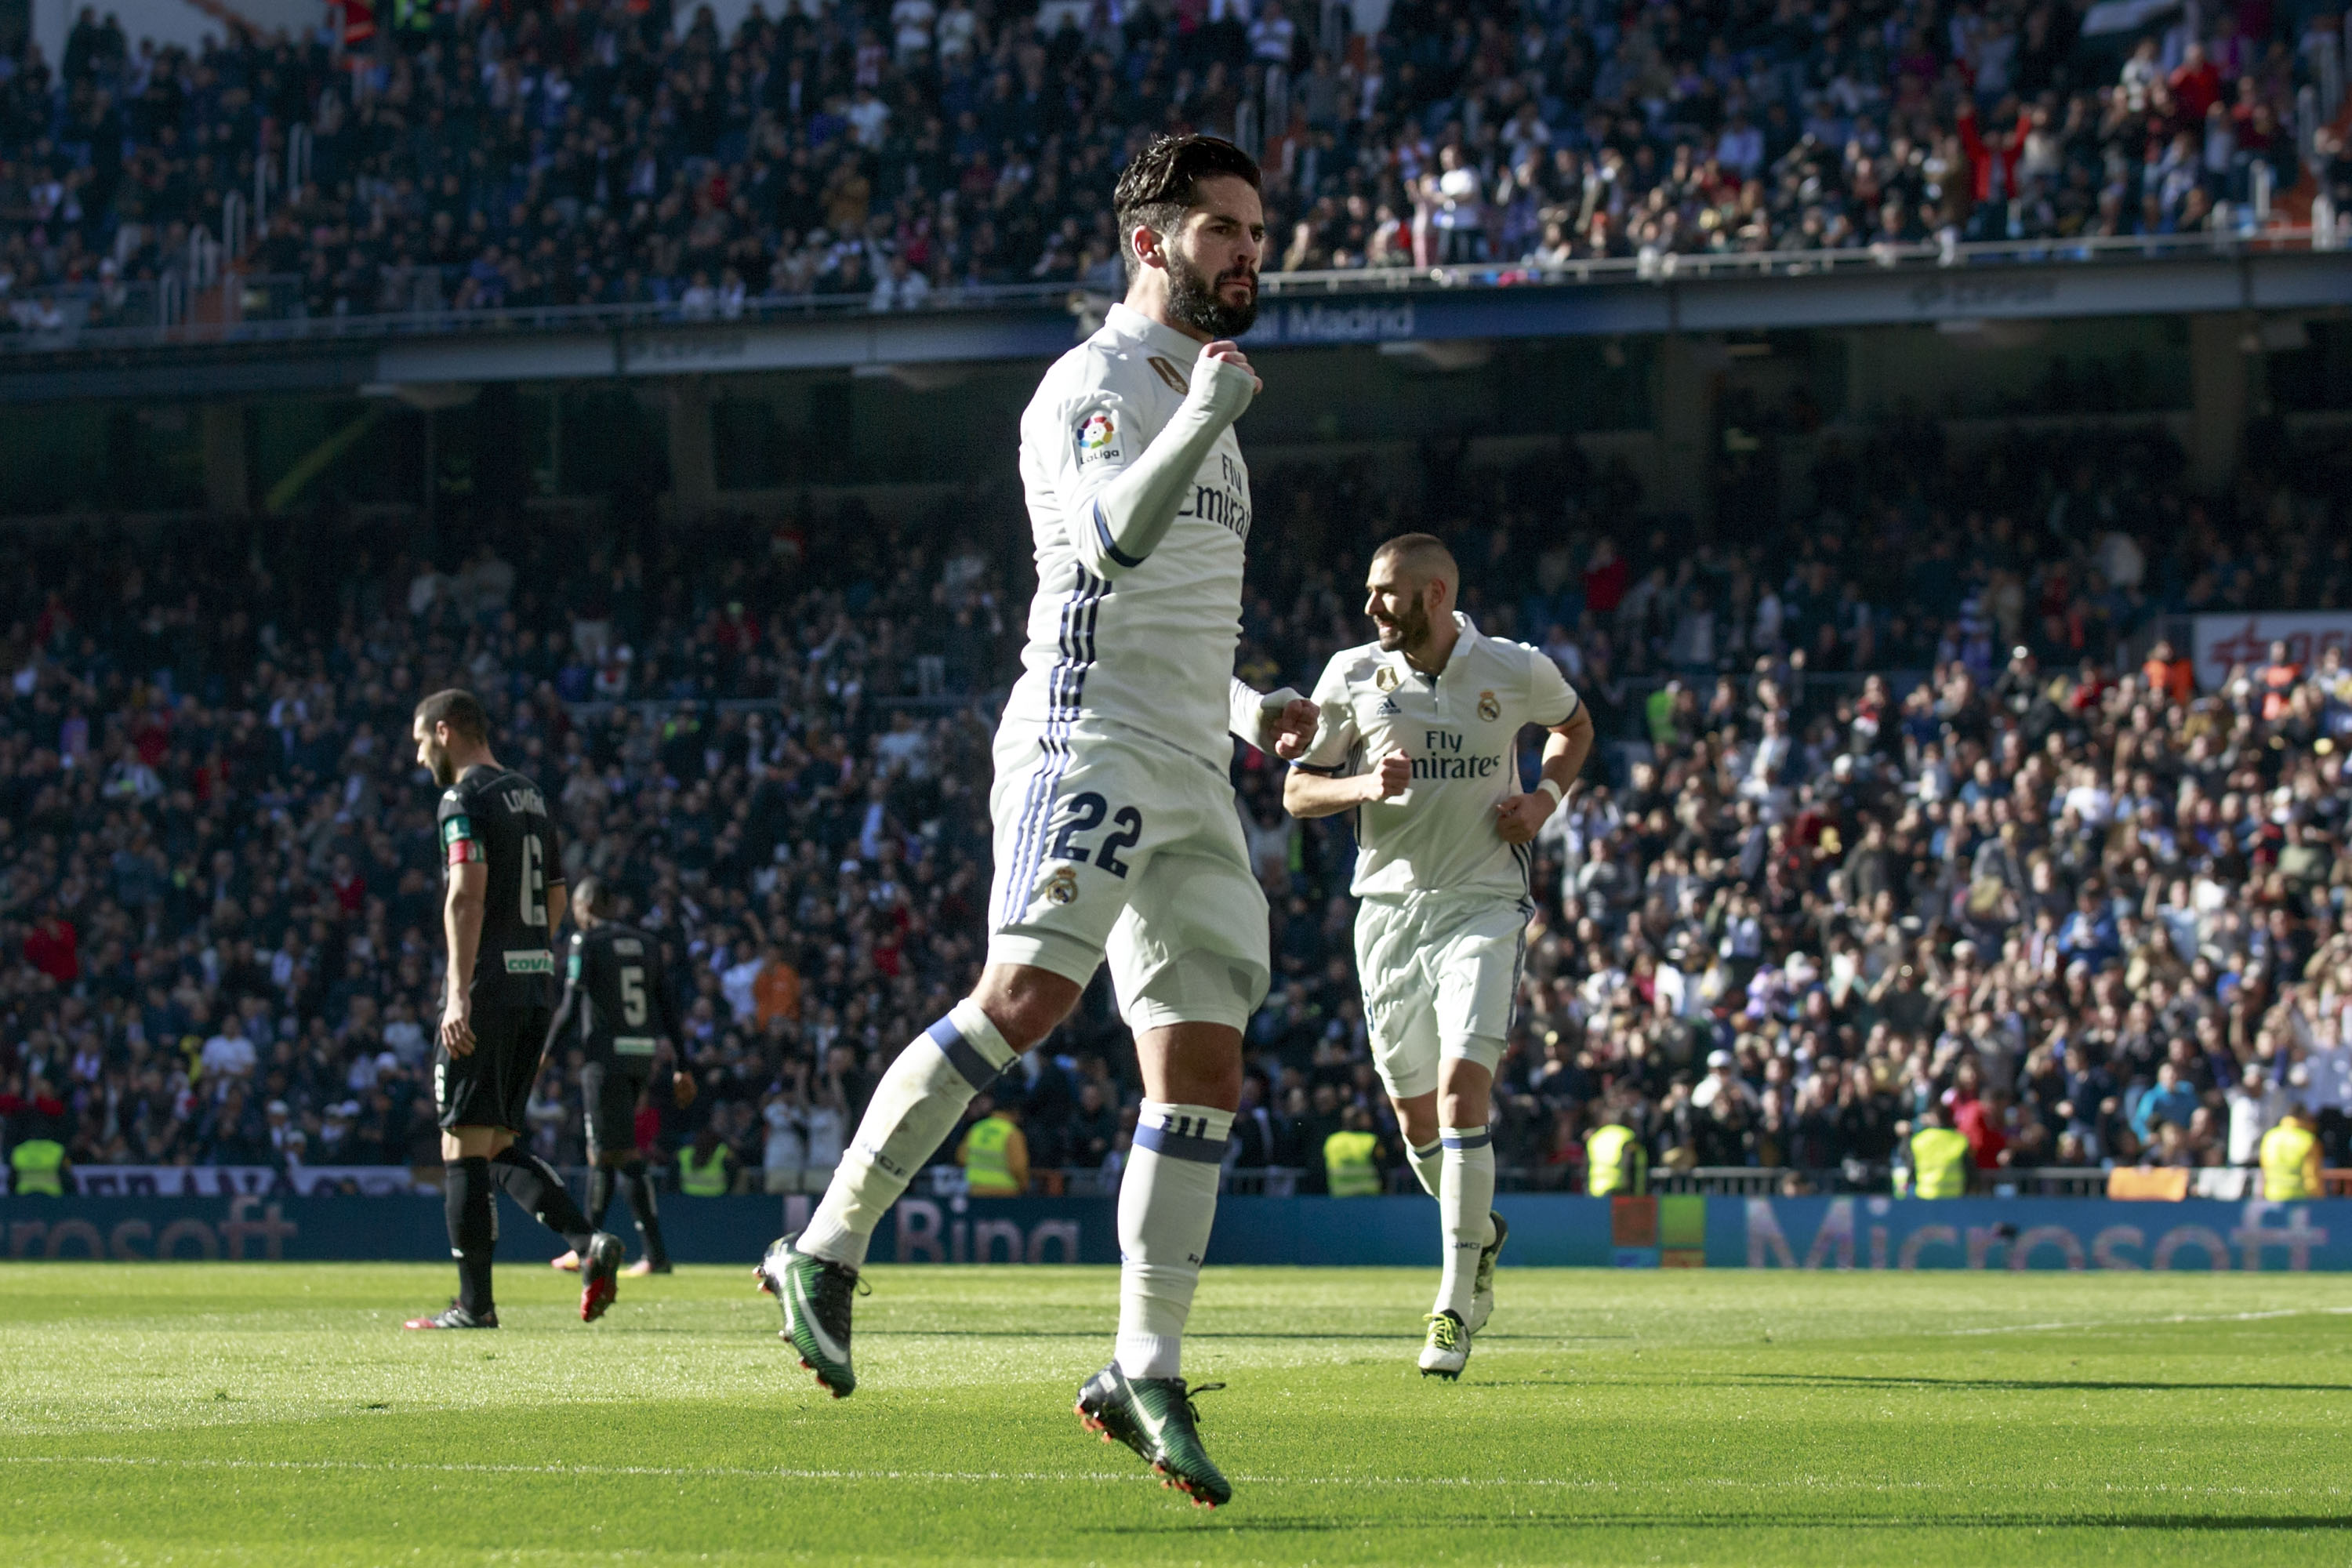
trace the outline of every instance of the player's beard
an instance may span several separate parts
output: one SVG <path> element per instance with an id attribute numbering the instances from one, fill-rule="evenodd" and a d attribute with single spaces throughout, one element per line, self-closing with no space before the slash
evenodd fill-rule
<path id="1" fill-rule="evenodd" d="M 427 767 L 437 787 L 447 789 L 457 783 L 457 771 L 446 749 L 427 747 Z"/>
<path id="2" fill-rule="evenodd" d="M 1430 617 L 1425 605 L 1416 600 L 1402 610 L 1389 625 L 1378 627 L 1380 644 L 1385 651 L 1403 651 L 1409 654 L 1426 646 L 1431 635 Z"/>
<path id="3" fill-rule="evenodd" d="M 1166 252 L 1170 290 L 1169 310 L 1171 320 L 1208 334 L 1212 340 L 1238 338 L 1251 328 L 1255 319 L 1257 298 L 1255 271 L 1239 265 L 1212 281 L 1176 248 L 1171 246 Z M 1238 306 L 1225 304 L 1220 290 L 1227 283 L 1243 280 L 1249 281 L 1252 289 L 1245 302 Z"/>

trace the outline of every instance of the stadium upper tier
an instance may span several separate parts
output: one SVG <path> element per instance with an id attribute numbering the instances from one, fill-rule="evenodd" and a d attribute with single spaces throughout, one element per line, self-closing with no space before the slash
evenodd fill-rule
<path id="1" fill-rule="evenodd" d="M 0 326 L 26 349 L 162 341 L 751 319 L 823 312 L 998 308 L 1118 289 L 1111 184 L 1144 138 L 1172 128 L 1231 134 L 1265 163 L 1271 295 L 1570 279 L 1590 282 L 2027 264 L 2336 246 L 2352 204 L 2339 16 L 2324 5 L 2172 13 L 2105 31 L 2116 8 L 2000 2 L 1927 9 L 1717 0 L 1623 16 L 1584 0 L 1471 5 L 1438 0 L 1287 14 L 1279 0 L 969 7 L 962 0 L 841 0 L 753 11 L 729 37 L 705 8 L 680 27 L 670 6 L 415 7 L 372 38 L 238 37 L 195 53 L 140 42 L 86 13 L 55 63 L 32 44 L 0 68 Z M 2189 287 L 2139 309 L 2218 309 Z"/>
<path id="2" fill-rule="evenodd" d="M 1417 338 L 1845 325 L 1998 317 L 2314 308 L 2338 302 L 2352 287 L 2352 255 L 2309 228 L 2277 228 L 2252 237 L 2231 233 L 1879 245 L 1855 248 L 1754 252 L 1660 252 L 1517 264 L 1269 273 L 1262 277 L 1262 314 L 1251 342 L 1389 342 Z M 407 307 L 358 314 L 310 314 L 301 276 L 226 273 L 194 302 L 167 284 L 57 286 L 19 294 L 14 331 L 0 331 L 0 355 L 22 358 L 59 353 L 526 333 L 551 334 L 740 325 L 834 324 L 887 313 L 916 358 L 994 357 L 1057 347 L 1065 332 L 1033 344 L 1027 332 L 977 338 L 957 330 L 958 347 L 942 349 L 922 317 L 1098 318 L 1111 294 L 1070 282 L 969 285 L 935 289 L 910 302 L 867 295 L 819 293 L 461 307 L 446 302 L 447 274 L 419 268 L 396 281 Z M 1436 294 L 1481 297 L 1466 315 L 1416 312 L 1413 300 Z M 1702 286 L 1688 305 L 1678 296 L 1681 285 Z M 2062 268 L 2074 276 L 2073 288 L 2048 275 Z"/>

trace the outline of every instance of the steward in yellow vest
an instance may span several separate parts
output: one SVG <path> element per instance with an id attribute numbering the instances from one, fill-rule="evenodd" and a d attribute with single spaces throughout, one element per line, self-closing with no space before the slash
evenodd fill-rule
<path id="1" fill-rule="evenodd" d="M 1938 1104 L 1927 1112 L 1927 1124 L 1912 1132 L 1909 1142 L 1912 1170 L 1912 1196 L 1929 1199 L 1958 1198 L 1967 1195 L 1972 1155 L 1966 1137 L 1948 1125 L 1949 1112 Z"/>
<path id="2" fill-rule="evenodd" d="M 1640 1195 L 1645 1194 L 1648 1155 L 1636 1134 L 1629 1128 L 1613 1121 L 1592 1130 L 1586 1137 L 1587 1166 L 1587 1191 L 1590 1195 Z"/>
<path id="3" fill-rule="evenodd" d="M 1349 1110 L 1342 1130 L 1328 1136 L 1323 1148 L 1329 1196 L 1378 1195 L 1383 1184 L 1379 1164 L 1380 1140 L 1370 1129 L 1369 1113 L 1360 1107 Z"/>
<path id="4" fill-rule="evenodd" d="M 2259 1151 L 2264 1197 L 2272 1202 L 2314 1200 L 2324 1196 L 2320 1149 L 2311 1113 L 2304 1110 L 2292 1110 L 2263 1137 Z"/>
<path id="5" fill-rule="evenodd" d="M 975 1196 L 1014 1196 L 1028 1190 L 1029 1159 L 1025 1137 L 1019 1125 L 1020 1106 L 1011 1101 L 994 1106 L 969 1129 L 955 1158 L 965 1169 L 969 1192 Z"/>
<path id="6" fill-rule="evenodd" d="M 18 1142 L 10 1153 L 9 1163 L 14 1175 L 13 1191 L 17 1195 L 65 1195 L 61 1172 L 66 1164 L 66 1152 L 62 1144 L 48 1138 L 30 1138 Z"/>
<path id="7" fill-rule="evenodd" d="M 679 1188 L 683 1194 L 699 1197 L 714 1197 L 727 1194 L 731 1182 L 731 1153 L 719 1140 L 714 1131 L 706 1127 L 692 1143 L 678 1152 Z"/>

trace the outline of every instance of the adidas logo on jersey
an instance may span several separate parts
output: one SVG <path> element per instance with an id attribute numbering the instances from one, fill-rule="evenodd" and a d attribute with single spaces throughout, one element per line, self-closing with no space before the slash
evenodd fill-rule
<path id="1" fill-rule="evenodd" d="M 1394 717 L 1401 714 L 1401 710 L 1393 698 L 1383 698 L 1376 712 L 1378 717 Z"/>

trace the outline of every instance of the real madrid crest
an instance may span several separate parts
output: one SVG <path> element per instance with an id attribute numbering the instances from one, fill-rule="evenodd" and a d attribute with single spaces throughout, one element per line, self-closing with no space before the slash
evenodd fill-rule
<path id="1" fill-rule="evenodd" d="M 1376 689 L 1384 693 L 1392 692 L 1399 686 L 1399 678 L 1394 667 L 1382 665 L 1377 670 L 1373 679 Z"/>
<path id="2" fill-rule="evenodd" d="M 1056 868 L 1046 880 L 1042 890 L 1047 900 L 1055 905 L 1067 905 L 1075 901 L 1078 894 L 1078 885 L 1074 868 L 1066 864 Z"/>
<path id="3" fill-rule="evenodd" d="M 1494 690 L 1483 690 L 1478 697 L 1477 711 L 1482 720 L 1491 721 L 1498 720 L 1501 710 L 1499 701 Z"/>

